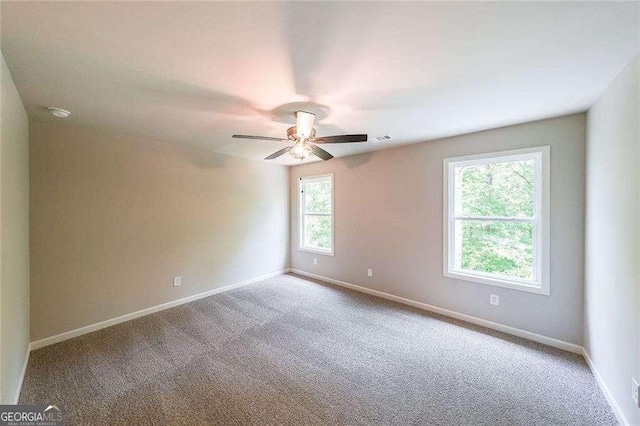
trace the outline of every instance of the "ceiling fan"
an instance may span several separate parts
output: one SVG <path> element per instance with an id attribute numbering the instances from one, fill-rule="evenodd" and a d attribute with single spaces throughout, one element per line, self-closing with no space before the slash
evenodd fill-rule
<path id="1" fill-rule="evenodd" d="M 363 142 L 367 142 L 367 134 L 357 134 L 322 137 L 316 137 L 316 131 L 313 127 L 315 119 L 315 114 L 300 110 L 295 112 L 296 122 L 296 126 L 290 127 L 287 132 L 287 139 L 273 137 L 244 135 L 238 135 L 234 134 L 232 138 L 289 142 L 293 144 L 266 157 L 265 160 L 269 160 L 274 159 L 288 152 L 295 158 L 302 160 L 312 155 L 315 155 L 325 161 L 333 158 L 332 154 L 317 146 L 317 144 Z"/>

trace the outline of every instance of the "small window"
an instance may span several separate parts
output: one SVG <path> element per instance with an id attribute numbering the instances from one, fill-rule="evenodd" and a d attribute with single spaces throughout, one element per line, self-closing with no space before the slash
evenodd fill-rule
<path id="1" fill-rule="evenodd" d="M 333 255 L 333 175 L 326 175 L 304 178 L 300 178 L 300 249 L 323 254 Z"/>
<path id="2" fill-rule="evenodd" d="M 452 278 L 549 295 L 549 146 L 529 149 L 444 159 L 444 275 Z"/>

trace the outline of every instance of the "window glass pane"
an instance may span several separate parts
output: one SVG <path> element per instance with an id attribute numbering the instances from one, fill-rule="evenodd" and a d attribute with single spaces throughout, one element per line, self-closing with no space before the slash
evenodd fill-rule
<path id="1" fill-rule="evenodd" d="M 305 213 L 322 214 L 331 214 L 331 182 L 330 178 L 325 180 L 306 182 L 304 186 L 305 194 Z"/>
<path id="2" fill-rule="evenodd" d="M 455 226 L 456 268 L 466 270 L 494 274 L 507 277 L 515 277 L 530 280 L 534 280 L 533 263 L 533 225 L 529 222 L 509 222 L 457 220 Z"/>
<path id="3" fill-rule="evenodd" d="M 320 249 L 331 250 L 332 236 L 331 216 L 321 216 L 305 215 L 304 220 L 304 246 L 310 248 L 316 248 Z"/>
<path id="4" fill-rule="evenodd" d="M 455 208 L 457 216 L 512 217 L 532 217 L 534 212 L 534 196 L 535 162 L 530 160 L 496 163 L 456 168 L 455 178 L 456 192 Z"/>

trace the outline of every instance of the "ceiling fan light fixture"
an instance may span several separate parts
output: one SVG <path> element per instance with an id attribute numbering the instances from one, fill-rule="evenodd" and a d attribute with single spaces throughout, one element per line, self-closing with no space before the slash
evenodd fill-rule
<path id="1" fill-rule="evenodd" d="M 283 139 L 267 136 L 258 136 L 234 134 L 232 138 L 286 142 L 293 143 L 293 146 L 288 146 L 266 157 L 265 160 L 272 160 L 281 156 L 289 152 L 292 157 L 301 161 L 308 157 L 314 155 L 325 161 L 334 158 L 332 154 L 321 148 L 318 144 L 339 144 L 359 142 L 364 142 L 368 141 L 368 134 L 353 134 L 332 136 L 316 137 L 316 131 L 313 127 L 315 119 L 315 114 L 299 110 L 295 113 L 296 121 L 296 126 L 290 127 L 287 131 L 287 139 Z"/>
<path id="2" fill-rule="evenodd" d="M 302 141 L 300 141 L 291 148 L 289 152 L 294 159 L 303 160 L 313 154 L 312 147 Z"/>

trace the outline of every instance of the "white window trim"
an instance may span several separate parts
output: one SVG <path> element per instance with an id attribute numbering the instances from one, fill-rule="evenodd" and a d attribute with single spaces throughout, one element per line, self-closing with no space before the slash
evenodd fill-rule
<path id="1" fill-rule="evenodd" d="M 545 146 L 443 159 L 443 275 L 446 277 L 524 291 L 549 296 L 550 292 L 550 146 Z M 454 244 L 452 240 L 454 236 L 453 228 L 456 218 L 449 212 L 454 212 L 455 192 L 455 181 L 452 177 L 453 170 L 462 163 L 469 166 L 496 162 L 497 158 L 501 161 L 515 161 L 525 159 L 535 159 L 541 161 L 541 167 L 536 167 L 535 204 L 535 210 L 533 219 L 526 218 L 517 220 L 534 222 L 534 258 L 534 281 L 511 278 L 506 278 L 479 272 L 454 269 L 453 249 Z"/>
<path id="2" fill-rule="evenodd" d="M 317 175 L 299 178 L 299 185 L 298 192 L 299 196 L 298 211 L 298 230 L 299 234 L 298 243 L 298 250 L 308 252 L 330 256 L 334 256 L 335 246 L 335 218 L 334 213 L 335 205 L 334 201 L 335 195 L 334 179 L 333 172 L 329 174 Z M 302 190 L 303 182 L 310 182 L 327 179 L 325 178 L 329 177 L 331 182 L 331 250 L 327 250 L 305 247 L 304 244 L 304 217 L 305 213 L 304 208 L 305 196 Z"/>

